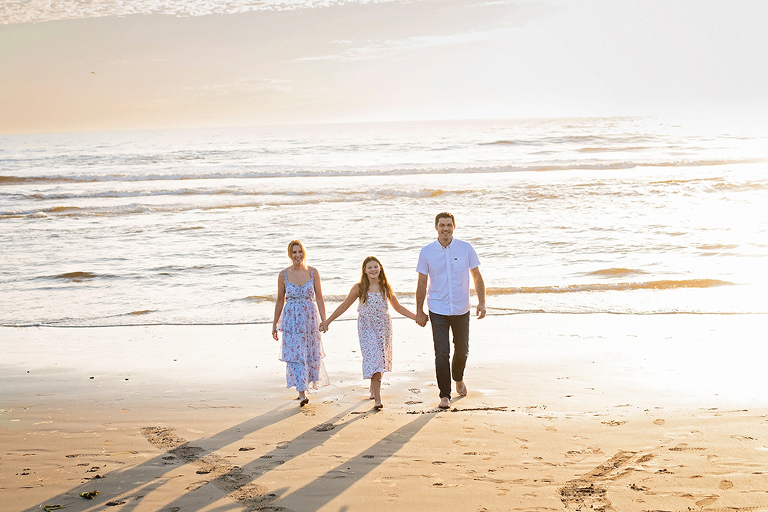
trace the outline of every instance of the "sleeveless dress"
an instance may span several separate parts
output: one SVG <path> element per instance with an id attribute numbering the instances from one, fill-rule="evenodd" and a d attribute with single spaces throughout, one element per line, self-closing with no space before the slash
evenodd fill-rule
<path id="1" fill-rule="evenodd" d="M 375 373 L 391 371 L 392 367 L 392 329 L 391 318 L 388 311 L 388 302 L 381 293 L 369 293 L 365 303 L 360 303 L 358 307 L 358 330 L 359 340 L 362 356 L 363 378 L 371 378 Z"/>
<path id="2" fill-rule="evenodd" d="M 305 391 L 309 386 L 316 390 L 318 386 L 325 386 L 329 384 L 327 373 L 322 359 L 325 357 L 319 329 L 318 311 L 315 303 L 314 282 L 314 269 L 310 267 L 310 278 L 304 285 L 300 286 L 290 283 L 285 270 L 285 303 L 278 324 L 278 329 L 283 332 L 280 356 L 279 360 L 286 362 L 286 375 L 287 387 L 296 387 L 297 391 Z"/>

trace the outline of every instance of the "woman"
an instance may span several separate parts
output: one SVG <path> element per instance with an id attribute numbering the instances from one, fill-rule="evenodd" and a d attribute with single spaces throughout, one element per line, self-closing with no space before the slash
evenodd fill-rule
<path id="1" fill-rule="evenodd" d="M 325 356 L 321 341 L 320 322 L 325 322 L 325 307 L 322 294 L 320 277 L 317 270 L 306 265 L 306 252 L 300 240 L 292 240 L 288 246 L 288 254 L 293 264 L 278 274 L 278 289 L 272 333 L 274 339 L 278 340 L 278 329 L 283 332 L 280 360 L 286 362 L 286 373 L 287 387 L 297 388 L 301 408 L 309 402 L 306 393 L 307 387 L 327 386 L 329 382 L 323 360 Z"/>

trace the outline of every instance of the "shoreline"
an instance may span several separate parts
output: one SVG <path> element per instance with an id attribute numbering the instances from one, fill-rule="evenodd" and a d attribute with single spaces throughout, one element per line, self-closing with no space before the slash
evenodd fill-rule
<path id="1" fill-rule="evenodd" d="M 310 393 L 310 405 L 299 409 L 294 389 L 285 389 L 284 365 L 277 360 L 278 344 L 269 337 L 269 325 L 78 328 L 0 328 L 0 349 L 6 354 L 0 369 L 0 484 L 6 509 L 30 512 L 58 503 L 73 511 L 122 510 L 142 511 L 307 510 L 346 511 L 383 508 L 439 510 L 448 499 L 454 510 L 574 510 L 591 506 L 626 511 L 768 507 L 768 470 L 763 470 L 768 447 L 768 393 L 760 383 L 767 349 L 759 340 L 766 321 L 729 317 L 629 317 L 557 315 L 544 324 L 535 314 L 472 319 L 467 379 L 469 397 L 454 398 L 451 410 L 438 412 L 430 331 L 398 317 L 394 317 L 394 371 L 383 376 L 383 411 L 374 411 L 361 375 L 355 321 L 336 322 L 323 338 L 331 385 Z M 94 501 L 79 497 L 80 492 L 99 490 Z"/>

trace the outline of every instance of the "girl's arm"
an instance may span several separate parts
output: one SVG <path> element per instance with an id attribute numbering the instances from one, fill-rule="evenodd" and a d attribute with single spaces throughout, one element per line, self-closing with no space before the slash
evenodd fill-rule
<path id="1" fill-rule="evenodd" d="M 414 320 L 416 319 L 416 315 L 406 308 L 400 304 L 396 297 L 397 296 L 392 295 L 388 297 L 388 299 L 392 306 L 395 311 L 408 318 Z"/>
<path id="2" fill-rule="evenodd" d="M 281 271 L 278 276 L 278 290 L 275 308 L 274 321 L 273 319 L 272 335 L 275 340 L 278 340 L 277 325 L 279 319 L 284 305 L 285 299 L 285 291 L 284 276 Z"/>
<path id="3" fill-rule="evenodd" d="M 319 314 L 321 319 L 321 326 L 325 321 L 325 316 L 326 314 L 324 301 L 321 288 L 321 282 L 320 278 L 319 273 L 315 267 L 313 274 L 315 295 Z"/>
<path id="4" fill-rule="evenodd" d="M 321 326 L 321 331 L 326 332 L 331 322 L 337 318 L 342 314 L 352 305 L 355 300 L 359 298 L 359 285 L 355 284 L 350 291 L 348 295 L 345 300 L 341 303 L 331 315 Z"/>

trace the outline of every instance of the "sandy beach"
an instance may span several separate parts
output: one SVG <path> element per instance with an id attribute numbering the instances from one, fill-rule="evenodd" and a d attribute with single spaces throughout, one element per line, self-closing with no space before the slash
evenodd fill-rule
<path id="1" fill-rule="evenodd" d="M 466 398 L 454 398 L 451 410 L 438 411 L 430 333 L 407 320 L 395 318 L 394 371 L 384 376 L 382 411 L 373 410 L 362 376 L 354 321 L 340 319 L 324 337 L 331 385 L 310 394 L 310 405 L 299 409 L 294 390 L 284 388 L 284 365 L 277 360 L 278 346 L 269 336 L 269 325 L 0 329 L 0 390 L 0 486 L 3 511 L 66 510 L 70 512 L 103 510 L 220 512 L 232 510 L 352 511 L 361 510 L 553 510 L 678 511 L 701 510 L 768 511 L 768 393 L 763 377 L 768 351 L 760 335 L 766 328 L 765 315 L 495 315 L 472 323 Z M 97 490 L 90 500 L 79 495 Z"/>
<path id="2" fill-rule="evenodd" d="M 768 94 L 768 1 L 209 0 L 204 1 L 14 0 L 0 3 L 0 472 L 0 512 L 546 512 L 768 512 Z M 442 212 L 449 212 L 453 230 L 429 279 L 429 301 L 446 299 L 458 313 L 468 267 L 472 302 L 488 306 L 485 319 L 472 318 L 465 381 L 469 394 L 440 405 L 431 326 L 421 327 L 392 309 L 392 364 L 373 400 L 363 376 L 355 303 L 322 335 L 329 385 L 309 392 L 305 406 L 286 384 L 286 364 L 271 329 L 277 306 L 294 333 L 282 296 L 296 239 L 312 272 L 294 280 L 304 298 L 325 302 L 325 321 L 366 276 L 366 257 L 375 256 L 392 296 L 415 313 L 425 266 L 421 251 L 448 233 Z M 442 267 L 462 286 L 439 292 Z"/>

